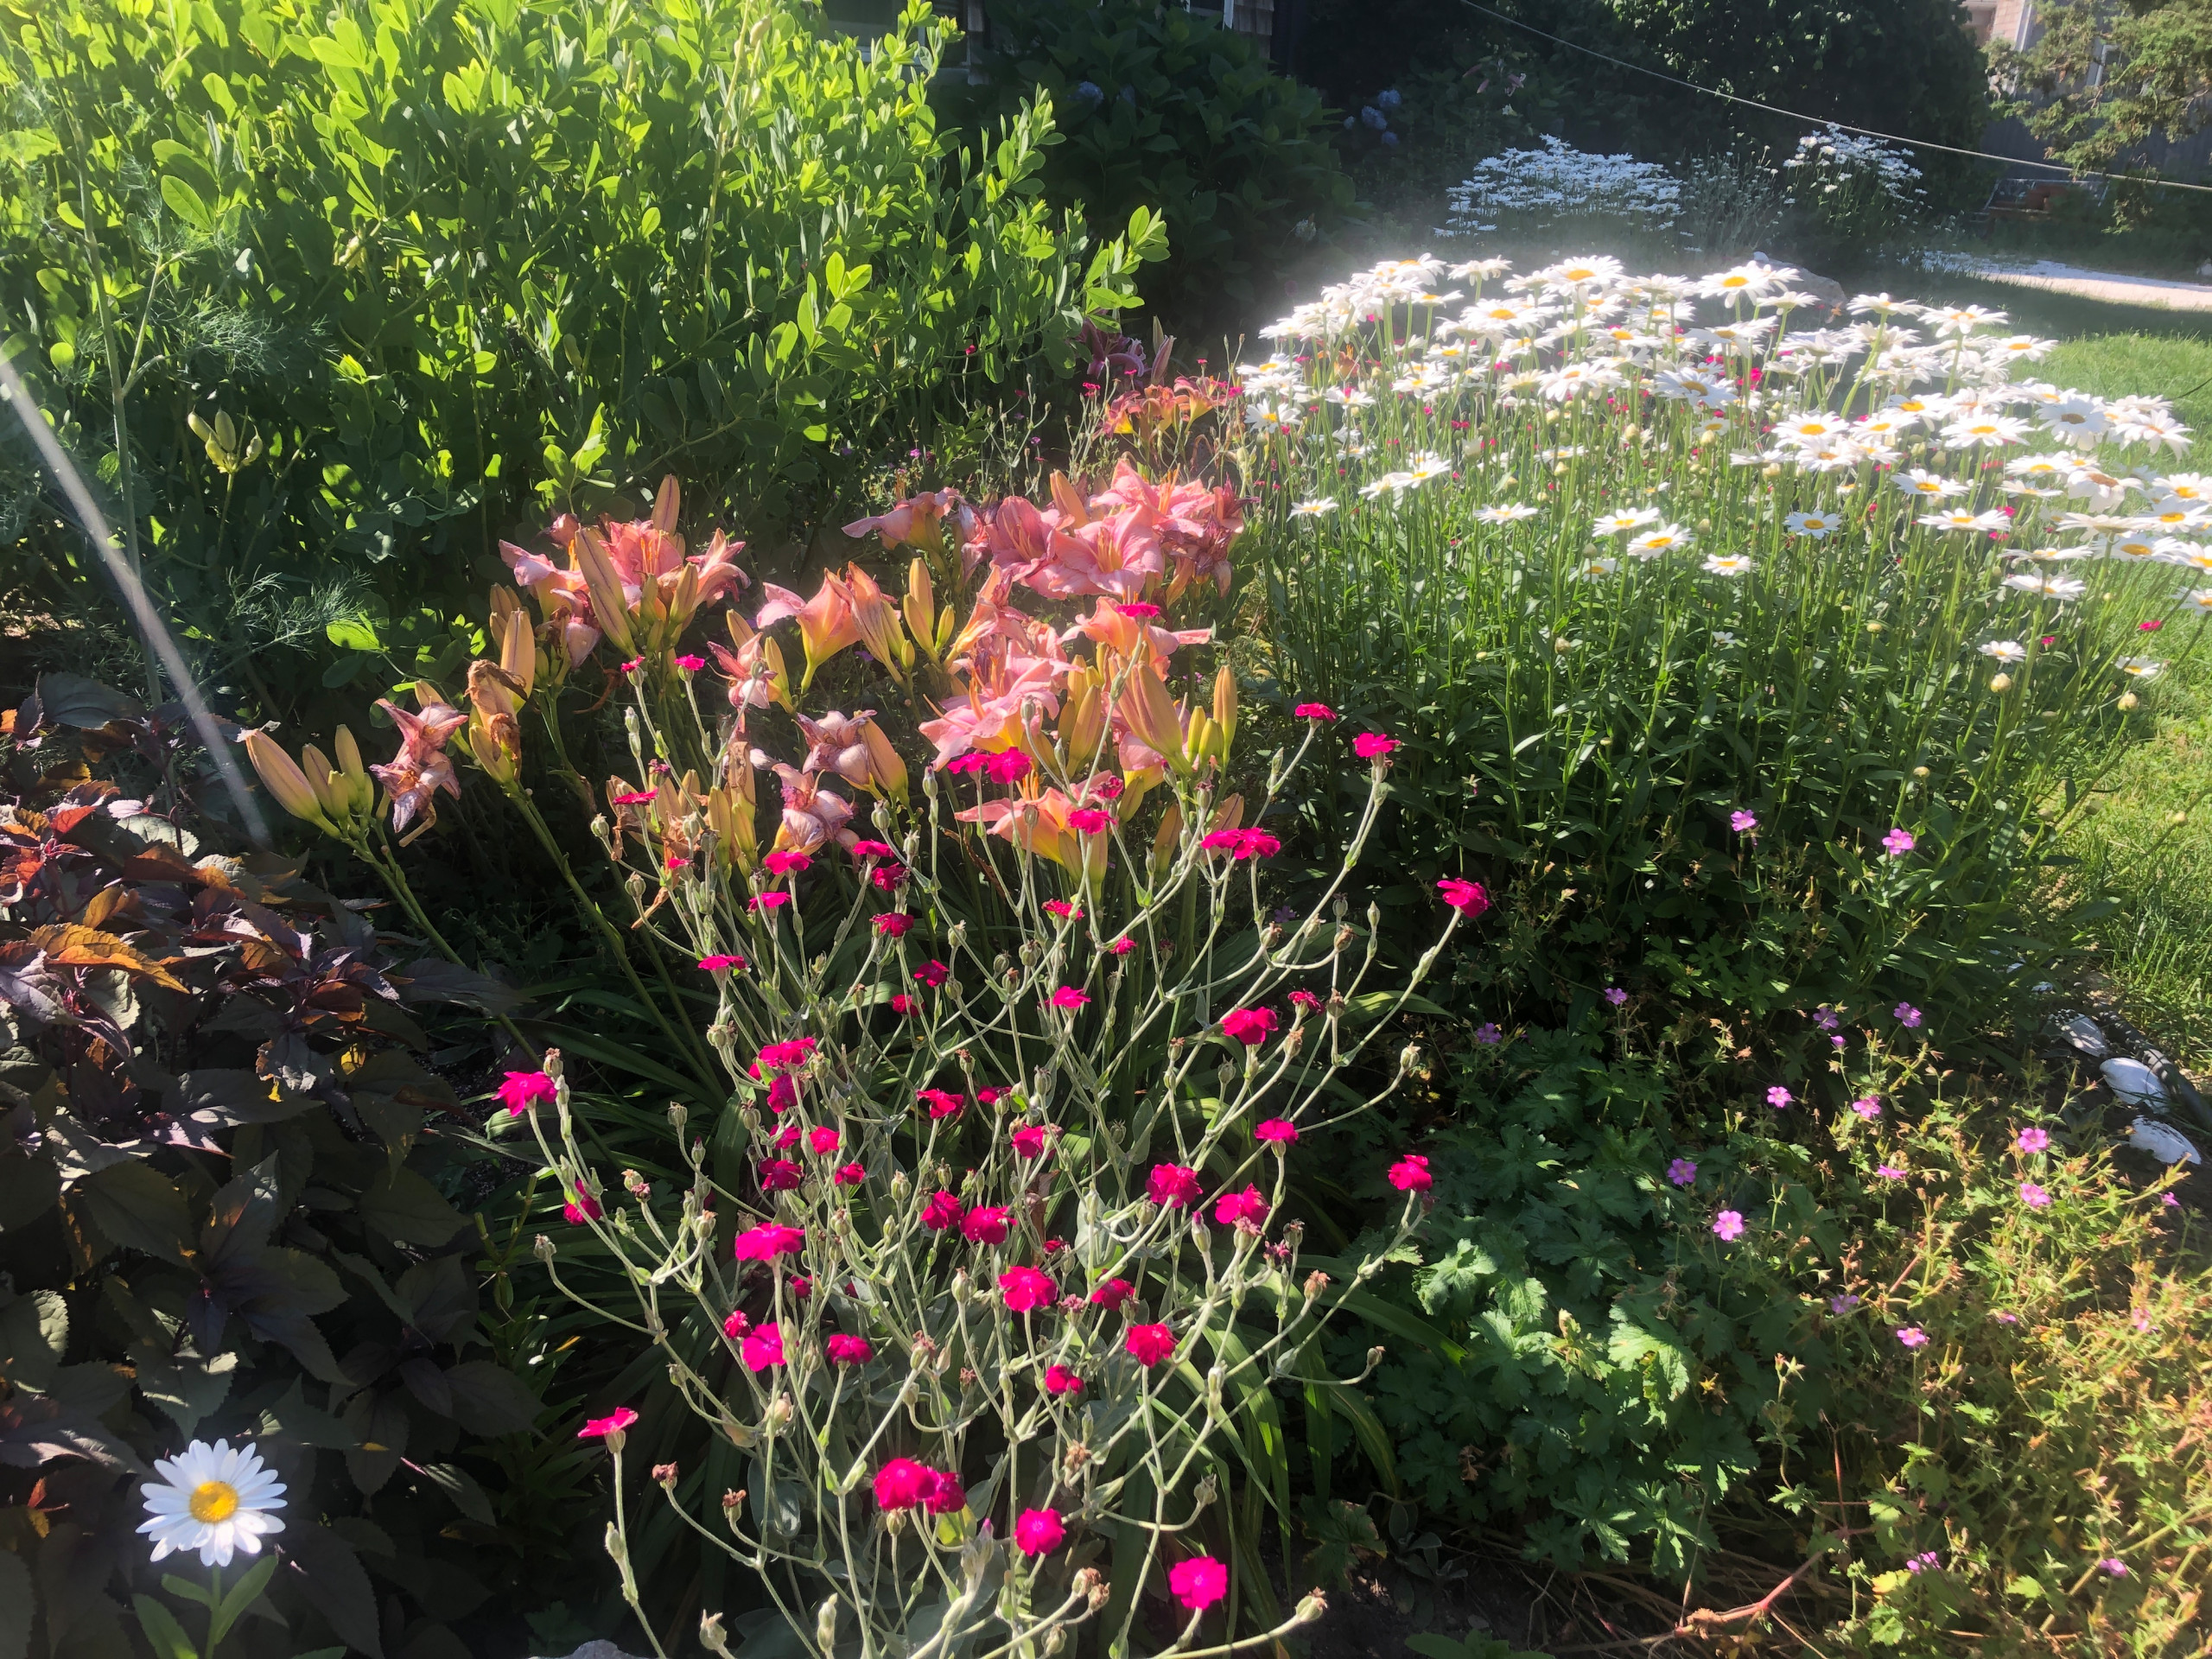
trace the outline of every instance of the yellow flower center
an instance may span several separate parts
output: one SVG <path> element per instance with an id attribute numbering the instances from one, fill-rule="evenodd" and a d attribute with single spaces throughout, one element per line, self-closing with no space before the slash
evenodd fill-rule
<path id="1" fill-rule="evenodd" d="M 219 1523 L 231 1518 L 239 1508 L 240 1501 L 237 1491 L 227 1483 L 210 1480 L 194 1488 L 188 1502 L 188 1510 L 194 1519 L 203 1523 Z"/>

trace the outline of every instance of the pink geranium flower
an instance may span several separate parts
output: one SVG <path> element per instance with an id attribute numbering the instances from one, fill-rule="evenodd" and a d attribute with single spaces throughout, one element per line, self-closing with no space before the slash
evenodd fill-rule
<path id="1" fill-rule="evenodd" d="M 543 1071 L 508 1071 L 497 1091 L 498 1097 L 506 1107 L 510 1116 L 520 1116 L 535 1102 L 540 1100 L 550 1101 L 557 1097 L 555 1081 Z"/>
<path id="2" fill-rule="evenodd" d="M 1732 1210 L 1724 1210 L 1718 1214 L 1713 1225 L 1713 1233 L 1725 1242 L 1732 1242 L 1741 1236 L 1745 1230 L 1745 1221 L 1741 1213 Z"/>
<path id="3" fill-rule="evenodd" d="M 2048 1207 L 2052 1201 L 2050 1192 L 2034 1182 L 2024 1182 L 2018 1187 L 2019 1198 L 2031 1209 L 2039 1211 Z"/>
<path id="4" fill-rule="evenodd" d="M 1913 851 L 1916 844 L 1915 836 L 1903 827 L 1896 827 L 1885 834 L 1882 842 L 1886 855 L 1893 858 L 1902 856 Z"/>
<path id="5" fill-rule="evenodd" d="M 1916 1349 L 1925 1345 L 1929 1339 L 1923 1329 L 1916 1325 L 1897 1328 L 1896 1334 L 1901 1344 L 1908 1349 Z"/>
<path id="6" fill-rule="evenodd" d="M 1168 1162 L 1154 1165 L 1149 1173 L 1147 1184 L 1147 1196 L 1151 1202 L 1162 1206 L 1186 1207 L 1198 1202 L 1202 1195 L 1202 1186 L 1194 1169 Z"/>
<path id="7" fill-rule="evenodd" d="M 1790 1090 L 1783 1086 L 1777 1085 L 1769 1088 L 1765 1094 L 1769 1105 L 1777 1110 L 1785 1109 L 1792 1103 L 1793 1096 Z"/>
<path id="8" fill-rule="evenodd" d="M 1852 1103 L 1852 1110 L 1864 1120 L 1872 1121 L 1882 1116 L 1882 1109 L 1878 1098 L 1870 1096 L 1854 1100 Z"/>
<path id="9" fill-rule="evenodd" d="M 2018 1132 L 2015 1139 L 2015 1144 L 2019 1153 L 2030 1154 L 2044 1152 L 2050 1147 L 2050 1137 L 2047 1131 L 2038 1127 L 2030 1127 Z"/>

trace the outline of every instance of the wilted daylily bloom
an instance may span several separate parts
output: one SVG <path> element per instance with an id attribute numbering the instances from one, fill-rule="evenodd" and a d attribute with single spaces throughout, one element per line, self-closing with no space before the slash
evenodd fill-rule
<path id="1" fill-rule="evenodd" d="M 457 799 L 461 791 L 451 760 L 442 753 L 446 742 L 467 718 L 418 681 L 416 692 L 422 703 L 420 713 L 407 711 L 385 698 L 378 702 L 401 732 L 402 747 L 391 762 L 368 768 L 389 791 L 392 805 L 391 829 L 401 832 L 420 812 L 423 822 L 413 836 L 402 836 L 403 846 L 433 826 L 436 820 L 434 795 L 441 788 Z"/>

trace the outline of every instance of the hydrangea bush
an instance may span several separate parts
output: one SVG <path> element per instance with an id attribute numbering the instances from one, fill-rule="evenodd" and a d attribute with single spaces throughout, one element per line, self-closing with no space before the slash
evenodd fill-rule
<path id="1" fill-rule="evenodd" d="M 945 490 L 847 527 L 913 556 L 897 601 L 855 561 L 809 596 L 764 584 L 750 621 L 733 604 L 706 656 L 683 648 L 701 612 L 751 587 L 721 534 L 693 551 L 671 482 L 644 520 L 554 524 L 551 554 L 509 546 L 507 562 L 531 596 L 494 599 L 491 657 L 470 666 L 466 712 L 423 687 L 392 760 L 367 768 L 251 742 L 261 775 L 288 809 L 361 851 L 411 904 L 399 847 L 460 785 L 453 744 L 556 856 L 560 844 L 523 781 L 527 712 L 546 715 L 546 762 L 564 770 L 556 694 L 604 646 L 618 663 L 633 773 L 583 791 L 632 913 L 619 926 L 570 869 L 574 896 L 610 941 L 666 1039 L 677 1179 L 605 1167 L 605 1142 L 556 1052 L 500 1089 L 512 1120 L 526 1119 L 590 1274 L 575 1281 L 569 1246 L 537 1247 L 562 1289 L 661 1351 L 676 1398 L 744 1461 L 743 1485 L 715 1490 L 672 1464 L 654 1474 L 695 1537 L 760 1576 L 788 1625 L 825 1658 L 855 1630 L 863 1653 L 1050 1646 L 1093 1615 L 1126 1648 L 1148 1583 L 1163 1582 L 1191 1647 L 1205 1610 L 1237 1592 L 1205 1540 L 1230 1444 L 1252 1480 L 1266 1469 L 1247 1437 L 1281 1437 L 1271 1388 L 1311 1373 L 1314 1334 L 1419 1223 L 1428 1171 L 1409 1154 L 1389 1173 L 1408 1200 L 1396 1230 L 1348 1265 L 1348 1284 L 1300 1263 L 1300 1228 L 1281 1217 L 1296 1144 L 1394 1094 L 1415 1054 L 1380 1055 L 1385 1028 L 1486 894 L 1465 880 L 1438 883 L 1443 933 L 1408 970 L 1380 968 L 1375 911 L 1355 925 L 1343 891 L 1363 833 L 1307 908 L 1287 916 L 1262 892 L 1280 792 L 1311 754 L 1345 743 L 1327 706 L 1301 705 L 1297 752 L 1275 751 L 1249 804 L 1237 791 L 1238 686 L 1228 667 L 1172 690 L 1174 660 L 1213 638 L 1167 615 L 1224 594 L 1243 505 L 1234 488 L 1142 474 L 1125 461 L 1105 485 L 977 508 Z M 862 646 L 880 700 L 929 715 L 893 741 L 876 709 L 800 711 L 826 664 Z M 628 1406 L 586 1427 L 619 1460 L 610 1548 L 647 1630 L 619 1461 L 639 1414 Z M 627 960 L 635 939 L 713 994 L 703 1031 Z M 1366 730 L 1348 742 L 1376 819 L 1397 741 Z M 1247 1607 L 1273 1607 L 1247 1526 L 1230 1547 Z M 721 1609 L 709 1607 L 701 1640 L 722 1651 Z M 1313 1599 L 1275 1623 L 1278 1636 L 1319 1614 Z M 605 1286 L 635 1293 L 636 1308 L 607 1306 Z"/>
<path id="2" fill-rule="evenodd" d="M 1522 893 L 1500 963 L 1519 990 L 1592 1002 L 1605 985 L 1716 997 L 1758 1014 L 1821 1003 L 1884 1010 L 1946 979 L 1993 985 L 2064 940 L 2022 912 L 2053 837 L 2088 798 L 2176 633 L 2212 606 L 2207 481 L 2172 466 L 2190 435 L 2159 397 L 2100 398 L 2031 378 L 2050 342 L 2007 330 L 2004 314 L 1861 296 L 1841 315 L 1795 288 L 1791 270 L 1754 262 L 1700 278 L 1634 275 L 1596 256 L 1514 276 L 1503 259 L 1389 263 L 1332 289 L 1269 329 L 1279 354 L 1242 369 L 1279 679 L 1353 708 L 1414 723 L 1396 791 L 1410 808 L 1407 860 L 1433 873 L 1495 874 Z"/>

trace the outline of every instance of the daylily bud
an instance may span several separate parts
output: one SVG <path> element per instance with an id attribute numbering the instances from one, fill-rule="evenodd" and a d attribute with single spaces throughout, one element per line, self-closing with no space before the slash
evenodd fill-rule
<path id="1" fill-rule="evenodd" d="M 534 634 L 528 619 L 518 608 L 508 615 L 503 638 L 495 627 L 493 636 L 500 645 L 499 666 L 515 683 L 519 698 L 526 702 L 534 689 L 537 662 Z"/>
<path id="2" fill-rule="evenodd" d="M 934 640 L 936 611 L 933 588 L 926 561 L 919 556 L 910 563 L 909 582 L 902 609 L 906 626 L 914 639 L 929 647 Z"/>
<path id="3" fill-rule="evenodd" d="M 375 785 L 366 771 L 356 741 L 347 727 L 341 725 L 336 728 L 334 742 L 339 778 L 344 787 L 344 798 L 348 814 L 366 817 L 373 804 Z"/>
<path id="4" fill-rule="evenodd" d="M 1152 868 L 1156 878 L 1172 865 L 1177 852 L 1183 826 L 1183 819 L 1179 803 L 1170 802 L 1154 838 L 1152 854 Z"/>
<path id="5" fill-rule="evenodd" d="M 577 569 L 582 575 L 592 601 L 593 620 L 626 657 L 638 654 L 631 626 L 628 601 L 618 570 L 609 558 L 597 532 L 587 525 L 581 529 L 571 546 Z"/>
<path id="6" fill-rule="evenodd" d="M 860 737 L 867 750 L 870 771 L 876 785 L 904 806 L 907 798 L 908 773 L 905 764 L 874 719 L 860 721 Z"/>
<path id="7" fill-rule="evenodd" d="M 288 813 L 335 836 L 337 830 L 326 814 L 321 798 L 297 763 L 264 732 L 254 731 L 245 734 L 245 741 L 250 760 L 269 792 Z"/>
<path id="8" fill-rule="evenodd" d="M 903 678 L 903 669 L 912 664 L 912 652 L 900 626 L 899 615 L 873 578 L 856 564 L 848 564 L 846 580 L 853 621 L 868 648 L 898 678 Z"/>
<path id="9" fill-rule="evenodd" d="M 303 747 L 299 761 L 301 769 L 327 816 L 334 820 L 345 816 L 340 795 L 335 785 L 335 773 L 327 757 L 314 744 Z"/>
<path id="10" fill-rule="evenodd" d="M 1086 665 L 1079 664 L 1070 671 L 1063 709 L 1058 724 L 1062 761 L 1071 773 L 1087 774 L 1106 728 L 1106 713 L 1096 674 Z"/>
<path id="11" fill-rule="evenodd" d="M 1211 716 L 1213 722 L 1222 730 L 1222 756 L 1225 760 L 1236 728 L 1238 710 L 1237 686 L 1235 674 L 1230 666 L 1224 664 L 1217 672 L 1213 688 Z"/>

